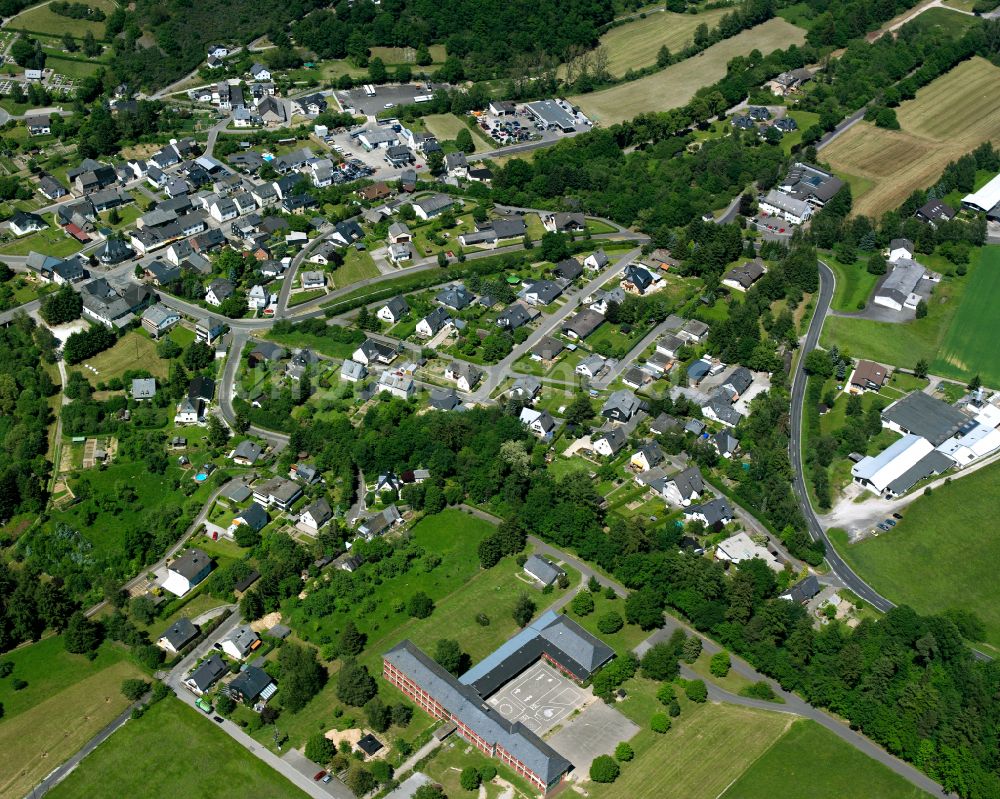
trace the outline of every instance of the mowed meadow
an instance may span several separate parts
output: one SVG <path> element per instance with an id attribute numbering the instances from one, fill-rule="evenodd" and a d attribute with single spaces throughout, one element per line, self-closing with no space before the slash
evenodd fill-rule
<path id="1" fill-rule="evenodd" d="M 854 201 L 854 213 L 877 217 L 902 203 L 914 190 L 932 185 L 948 163 L 969 152 L 984 141 L 1000 142 L 1000 69 L 984 59 L 976 57 L 964 62 L 918 91 L 915 98 L 904 103 L 896 110 L 901 131 L 882 129 L 863 121 L 853 126 L 823 150 L 823 157 L 836 171 L 871 181 L 873 186 Z"/>
<path id="2" fill-rule="evenodd" d="M 694 32 L 699 25 L 705 23 L 710 30 L 717 25 L 720 18 L 731 9 L 719 8 L 696 14 L 683 14 L 666 11 L 649 12 L 644 18 L 638 18 L 610 30 L 601 37 L 600 45 L 607 48 L 609 60 L 608 67 L 611 74 L 620 78 L 630 69 L 640 69 L 655 64 L 660 47 L 666 46 L 671 52 L 678 52 L 692 41 Z"/>
<path id="3" fill-rule="evenodd" d="M 569 97 L 569 102 L 581 108 L 592 120 L 605 126 L 631 119 L 640 113 L 669 110 L 687 104 L 699 88 L 716 82 L 725 76 L 727 63 L 734 57 L 747 54 L 756 49 L 765 54 L 792 44 L 803 45 L 806 31 L 779 18 L 775 18 L 713 45 L 698 55 L 661 70 L 652 75 L 597 92 Z"/>

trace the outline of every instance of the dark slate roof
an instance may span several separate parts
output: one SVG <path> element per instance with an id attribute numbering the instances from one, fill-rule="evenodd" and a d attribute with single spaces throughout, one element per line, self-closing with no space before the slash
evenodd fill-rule
<path id="1" fill-rule="evenodd" d="M 722 498 L 715 498 L 703 504 L 692 506 L 685 510 L 685 515 L 691 515 L 698 513 L 705 517 L 707 525 L 712 526 L 722 523 L 734 517 L 734 512 L 726 500 Z"/>
<path id="2" fill-rule="evenodd" d="M 217 654 L 212 654 L 195 669 L 189 676 L 186 681 L 193 683 L 200 690 L 204 692 L 227 672 L 227 668 L 221 657 Z"/>
<path id="3" fill-rule="evenodd" d="M 471 686 L 462 684 L 410 641 L 405 639 L 384 655 L 384 659 L 396 667 L 425 690 L 450 713 L 481 738 L 491 744 L 499 745 L 548 784 L 572 768 L 572 764 L 519 722 L 509 722 L 484 702 L 481 695 Z"/>
<path id="4" fill-rule="evenodd" d="M 198 630 L 188 618 L 180 618 L 163 633 L 161 637 L 165 639 L 172 646 L 174 650 L 179 650 L 196 638 L 198 634 Z"/>
<path id="5" fill-rule="evenodd" d="M 787 598 L 800 603 L 805 602 L 817 595 L 820 591 L 821 587 L 817 577 L 813 575 L 810 575 L 805 578 L 791 587 L 782 597 Z"/>
<path id="6" fill-rule="evenodd" d="M 357 745 L 366 755 L 371 756 L 382 750 L 384 747 L 382 743 L 370 733 L 364 736 L 359 740 Z"/>
<path id="7" fill-rule="evenodd" d="M 488 696 L 545 654 L 580 679 L 585 680 L 615 655 L 613 650 L 568 617 L 549 610 L 459 678 L 460 682 L 474 688 L 480 695 Z"/>
<path id="8" fill-rule="evenodd" d="M 211 564 L 211 560 L 205 552 L 196 548 L 192 548 L 183 555 L 174 560 L 169 566 L 169 570 L 174 571 L 189 580 L 197 578 L 205 568 Z"/>
<path id="9" fill-rule="evenodd" d="M 553 271 L 561 277 L 572 280 L 580 276 L 583 271 L 582 265 L 575 258 L 568 258 L 558 263 Z"/>
<path id="10" fill-rule="evenodd" d="M 268 522 L 268 517 L 264 508 L 256 502 L 250 504 L 247 508 L 238 514 L 238 518 L 242 519 L 252 530 L 259 532 Z"/>
<path id="11" fill-rule="evenodd" d="M 273 683 L 273 679 L 263 670 L 254 666 L 248 666 L 229 685 L 230 691 L 236 692 L 252 701 L 258 697 L 267 687 Z"/>
<path id="12" fill-rule="evenodd" d="M 955 435 L 969 420 L 965 415 L 952 406 L 921 391 L 916 391 L 890 405 L 881 414 L 883 421 L 893 422 L 906 431 L 928 439 L 935 448 Z"/>

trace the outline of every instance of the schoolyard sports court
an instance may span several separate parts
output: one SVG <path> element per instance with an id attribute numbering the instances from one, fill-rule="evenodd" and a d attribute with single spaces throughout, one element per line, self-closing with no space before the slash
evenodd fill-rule
<path id="1" fill-rule="evenodd" d="M 544 661 L 538 661 L 527 670 L 504 686 L 487 701 L 504 717 L 511 721 L 519 721 L 534 733 L 541 735 L 584 704 L 588 696 L 587 692 L 577 686 Z"/>

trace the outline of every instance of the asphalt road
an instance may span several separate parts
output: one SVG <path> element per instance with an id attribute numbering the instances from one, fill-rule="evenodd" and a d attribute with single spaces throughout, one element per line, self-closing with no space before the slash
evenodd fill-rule
<path id="1" fill-rule="evenodd" d="M 819 261 L 820 290 L 816 298 L 816 307 L 804 340 L 793 378 L 791 396 L 791 429 L 789 454 L 793 470 L 793 486 L 810 535 L 815 540 L 822 540 L 826 548 L 826 558 L 831 568 L 847 588 L 882 612 L 888 611 L 895 605 L 878 593 L 859 577 L 840 556 L 831 543 L 823 526 L 819 521 L 812 507 L 806 487 L 802 454 L 802 426 L 804 400 L 807 380 L 803 366 L 806 357 L 817 345 L 824 321 L 829 312 L 835 286 L 835 277 L 832 271 L 824 262 Z"/>

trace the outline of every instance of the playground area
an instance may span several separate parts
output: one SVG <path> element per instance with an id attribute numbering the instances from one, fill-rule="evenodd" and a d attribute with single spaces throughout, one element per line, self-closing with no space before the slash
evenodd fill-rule
<path id="1" fill-rule="evenodd" d="M 511 721 L 519 721 L 526 727 L 537 734 L 542 735 L 583 705 L 590 697 L 590 692 L 579 687 L 547 663 L 541 660 L 505 685 L 498 692 L 488 699 L 489 704 L 505 718 Z"/>

